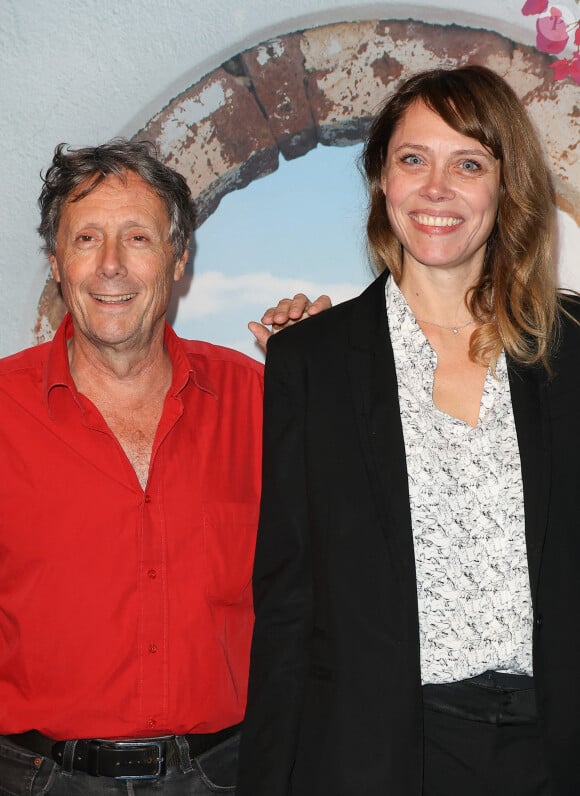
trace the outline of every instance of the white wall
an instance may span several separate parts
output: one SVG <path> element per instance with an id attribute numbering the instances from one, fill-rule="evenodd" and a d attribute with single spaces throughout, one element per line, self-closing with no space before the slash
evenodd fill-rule
<path id="1" fill-rule="evenodd" d="M 170 99 L 231 56 L 274 35 L 333 21 L 380 18 L 414 18 L 429 22 L 452 23 L 492 29 L 524 44 L 534 44 L 534 20 L 520 15 L 522 0 L 443 0 L 438 4 L 415 0 L 412 5 L 386 2 L 372 4 L 357 0 L 342 5 L 328 0 L 201 0 L 32 0 L 0 0 L 0 236 L 0 357 L 31 343 L 37 304 L 48 270 L 35 229 L 38 222 L 36 201 L 41 185 L 38 173 L 50 163 L 54 146 L 63 140 L 74 145 L 95 144 L 117 135 L 131 136 Z M 562 0 L 572 9 L 574 0 Z M 476 11 L 484 5 L 486 14 Z"/>

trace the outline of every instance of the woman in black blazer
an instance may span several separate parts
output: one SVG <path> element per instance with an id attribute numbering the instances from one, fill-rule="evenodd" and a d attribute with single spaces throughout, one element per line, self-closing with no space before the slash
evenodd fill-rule
<path id="1" fill-rule="evenodd" d="M 499 76 L 480 66 L 425 72 L 406 81 L 386 103 L 370 131 L 363 159 L 370 189 L 369 246 L 381 276 L 360 296 L 270 340 L 266 366 L 264 481 L 254 578 L 255 620 L 248 707 L 242 741 L 238 796 L 504 796 L 570 796 L 580 794 L 580 570 L 580 336 L 578 304 L 557 294 L 555 284 L 553 199 L 539 141 L 515 94 Z"/>

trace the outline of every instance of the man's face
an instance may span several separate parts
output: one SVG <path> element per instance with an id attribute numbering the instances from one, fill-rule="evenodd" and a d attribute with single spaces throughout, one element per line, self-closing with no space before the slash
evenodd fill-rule
<path id="1" fill-rule="evenodd" d="M 162 334 L 173 282 L 182 277 L 187 259 L 187 251 L 177 263 L 169 240 L 170 221 L 164 203 L 143 179 L 133 172 L 127 172 L 126 180 L 110 175 L 86 196 L 78 201 L 69 201 L 64 205 L 57 233 L 56 256 L 49 257 L 53 277 L 60 283 L 64 300 L 72 316 L 76 333 L 96 347 L 129 350 L 147 346 L 157 336 Z"/>

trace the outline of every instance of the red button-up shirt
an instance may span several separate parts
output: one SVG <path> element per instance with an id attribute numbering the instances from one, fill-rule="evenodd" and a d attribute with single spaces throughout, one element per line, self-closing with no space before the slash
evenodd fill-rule
<path id="1" fill-rule="evenodd" d="M 169 733 L 212 732 L 241 721 L 245 707 L 248 660 L 253 618 L 250 581 L 259 503 L 261 450 L 262 368 L 257 362 L 230 350 L 198 342 L 182 341 L 167 327 L 164 341 L 173 363 L 173 378 L 154 443 L 148 483 L 144 492 L 126 456 L 96 407 L 77 391 L 70 374 L 65 346 L 73 326 L 67 317 L 53 341 L 0 361 L 0 735 L 35 729 L 54 738 L 153 736 Z"/>

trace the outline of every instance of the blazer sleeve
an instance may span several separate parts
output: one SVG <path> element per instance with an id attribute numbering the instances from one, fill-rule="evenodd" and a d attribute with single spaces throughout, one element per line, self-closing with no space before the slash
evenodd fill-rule
<path id="1" fill-rule="evenodd" d="M 248 704 L 241 741 L 239 774 L 236 792 L 239 796 L 286 796 L 289 790 L 300 721 L 312 630 L 312 586 L 305 464 L 305 365 L 288 344 L 293 336 L 283 333 L 270 339 L 265 374 L 263 474 L 261 508 L 253 580 L 254 602 L 256 617 L 251 656 Z"/>

